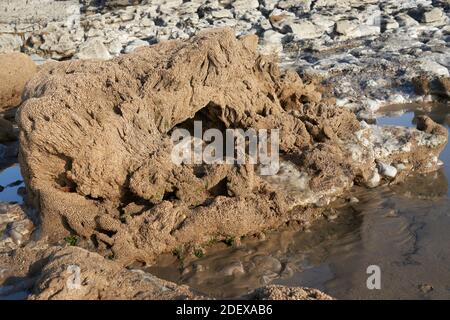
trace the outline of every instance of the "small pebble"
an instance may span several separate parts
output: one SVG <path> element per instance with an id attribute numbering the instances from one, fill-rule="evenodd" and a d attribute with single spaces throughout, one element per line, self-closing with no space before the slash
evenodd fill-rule
<path id="1" fill-rule="evenodd" d="M 201 264 L 194 264 L 193 266 L 193 270 L 196 272 L 201 272 L 205 271 L 205 267 Z"/>
<path id="2" fill-rule="evenodd" d="M 281 275 L 281 277 L 285 278 L 289 278 L 293 276 L 294 274 L 294 272 L 292 268 L 289 263 L 287 263 L 282 271 L 280 275 Z"/>
<path id="3" fill-rule="evenodd" d="M 434 290 L 433 286 L 429 284 L 421 284 L 420 283 L 419 288 L 423 293 L 428 293 Z"/>
<path id="4" fill-rule="evenodd" d="M 260 232 L 256 235 L 258 239 L 258 240 L 262 241 L 266 240 L 266 236 L 264 232 Z"/>
<path id="5" fill-rule="evenodd" d="M 407 168 L 405 164 L 401 163 L 396 164 L 395 166 L 398 171 L 402 171 L 406 169 Z"/>
<path id="6" fill-rule="evenodd" d="M 19 187 L 17 190 L 17 194 L 23 197 L 26 195 L 26 188 L 24 187 Z"/>
<path id="7" fill-rule="evenodd" d="M 373 188 L 378 186 L 380 184 L 381 178 L 378 172 L 379 171 L 374 171 L 372 178 L 367 181 L 367 185 L 369 188 Z"/>
<path id="8" fill-rule="evenodd" d="M 255 268 L 259 271 L 265 271 L 269 270 L 275 272 L 280 272 L 282 268 L 281 262 L 277 259 L 273 257 L 269 256 L 268 256 L 258 255 L 260 256 L 255 256 L 252 260 L 255 264 Z"/>
<path id="9" fill-rule="evenodd" d="M 385 217 L 389 217 L 390 218 L 394 217 L 398 217 L 398 214 L 396 210 L 392 209 L 390 209 L 385 215 Z"/>
<path id="10" fill-rule="evenodd" d="M 349 203 L 358 203 L 361 201 L 357 198 L 355 197 L 351 197 L 348 199 Z"/>
<path id="11" fill-rule="evenodd" d="M 17 231 L 13 229 L 14 230 L 10 230 L 9 234 L 12 239 L 16 245 L 22 245 L 23 235 Z"/>
<path id="12" fill-rule="evenodd" d="M 378 164 L 380 172 L 382 175 L 390 178 L 395 178 L 395 177 L 397 174 L 397 170 L 394 166 L 381 162 L 378 163 Z"/>

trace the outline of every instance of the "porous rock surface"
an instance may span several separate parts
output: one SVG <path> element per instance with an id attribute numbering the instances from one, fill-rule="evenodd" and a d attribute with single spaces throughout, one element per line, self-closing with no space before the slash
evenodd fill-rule
<path id="1" fill-rule="evenodd" d="M 287 287 L 279 285 L 270 285 L 255 290 L 253 294 L 252 298 L 256 299 L 265 300 L 333 300 L 333 298 L 326 294 L 316 289 L 309 288 L 303 287 Z"/>
<path id="2" fill-rule="evenodd" d="M 158 278 L 141 270 L 124 268 L 119 264 L 111 260 L 106 259 L 97 254 L 78 247 L 68 246 L 49 246 L 42 242 L 36 242 L 7 253 L 0 253 L 0 298 L 4 298 L 19 292 L 26 292 L 26 299 L 37 300 L 106 300 L 123 299 L 152 300 L 157 299 L 162 300 L 199 299 L 204 297 L 194 292 L 186 286 L 179 286 L 175 284 Z"/>
<path id="3" fill-rule="evenodd" d="M 40 271 L 32 290 L 33 294 L 28 298 L 34 300 L 47 300 L 51 299 L 62 300 L 86 299 L 96 300 L 132 299 L 137 300 L 166 300 L 201 299 L 201 295 L 195 293 L 186 286 L 180 286 L 139 270 L 127 269 L 116 263 L 106 259 L 99 255 L 77 247 L 67 247 L 62 249 L 53 249 L 53 253 L 46 257 L 47 262 Z M 71 277 L 75 272 L 80 276 L 79 281 Z M 67 285 L 67 281 L 72 281 L 72 285 Z M 78 283 L 80 286 L 75 287 Z"/>
<path id="4" fill-rule="evenodd" d="M 125 266 L 137 260 L 150 264 L 158 254 L 183 247 L 199 245 L 210 240 L 250 234 L 280 225 L 290 220 L 310 221 L 319 216 L 324 206 L 355 182 L 375 187 L 380 181 L 378 160 L 390 166 L 405 163 L 403 176 L 412 171 L 430 171 L 437 167 L 437 156 L 447 142 L 447 131 L 427 118 L 423 118 L 421 130 L 405 131 L 361 126 L 353 114 L 335 106 L 311 83 L 304 83 L 295 71 L 280 72 L 273 56 L 262 56 L 257 51 L 257 37 L 248 35 L 237 40 L 230 29 L 215 29 L 201 33 L 187 41 L 176 40 L 142 48 L 109 61 L 73 61 L 45 64 L 39 74 L 26 86 L 25 101 L 18 114 L 21 141 L 20 158 L 23 175 L 28 188 L 28 202 L 40 210 L 43 235 L 56 242 L 71 233 L 91 242 L 101 254 L 110 256 Z M 172 147 L 170 132 L 177 127 L 188 127 L 193 119 L 203 120 L 206 126 L 222 128 L 279 128 L 283 170 L 276 176 L 261 178 L 252 165 L 175 165 L 170 158 Z M 292 171 L 300 178 L 292 181 Z M 392 142 L 386 148 L 383 139 Z"/>

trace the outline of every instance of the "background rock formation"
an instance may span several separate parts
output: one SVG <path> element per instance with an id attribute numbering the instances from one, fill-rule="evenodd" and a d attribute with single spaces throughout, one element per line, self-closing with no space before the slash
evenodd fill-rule
<path id="1" fill-rule="evenodd" d="M 424 102 L 443 99 L 436 96 L 423 96 L 414 93 L 411 78 L 421 75 L 442 76 L 448 78 L 450 65 L 448 39 L 450 13 L 448 0 L 383 0 L 327 0 L 323 1 L 261 0 L 221 0 L 217 1 L 195 0 L 154 0 L 148 1 L 104 0 L 5 0 L 0 2 L 0 52 L 21 51 L 31 55 L 39 64 L 48 58 L 59 60 L 74 58 L 97 58 L 108 59 L 121 53 L 129 53 L 137 47 L 156 43 L 170 39 L 186 39 L 207 28 L 231 27 L 238 36 L 256 34 L 264 51 L 280 53 L 284 57 L 283 64 L 294 65 L 305 74 L 319 75 L 333 85 L 333 92 L 340 105 L 359 112 L 362 117 L 375 117 L 374 112 L 381 106 L 395 103 Z"/>
<path id="2" fill-rule="evenodd" d="M 66 246 L 48 246 L 42 243 L 37 243 L 32 246 L 20 248 L 9 254 L 0 254 L 0 298 L 28 293 L 27 298 L 33 300 L 101 300 L 131 299 L 136 300 L 186 300 L 211 299 L 188 287 L 160 279 L 149 273 L 138 269 L 130 268 L 124 268 L 118 263 L 104 258 L 98 254 L 78 247 Z M 318 299 L 329 300 L 329 296 L 315 289 L 297 287 L 289 288 L 282 286 L 267 286 L 258 289 L 241 298 L 246 299 Z M 9 269 L 2 269 L 5 265 Z"/>
<path id="3" fill-rule="evenodd" d="M 8 54 L 0 54 L 0 113 L 10 108 L 18 106 L 22 100 L 22 93 L 26 83 L 37 72 L 37 68 L 35 64 L 27 55 L 20 53 L 12 53 Z"/>

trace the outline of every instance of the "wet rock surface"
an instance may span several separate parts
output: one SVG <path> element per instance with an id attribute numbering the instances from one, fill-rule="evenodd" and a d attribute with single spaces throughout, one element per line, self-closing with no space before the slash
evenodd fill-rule
<path id="1" fill-rule="evenodd" d="M 241 1 L 237 0 L 203 1 L 198 0 L 188 1 L 110 1 L 96 2 L 67 0 L 63 1 L 41 0 L 21 1 L 3 1 L 0 5 L 0 52 L 22 51 L 59 60 L 75 57 L 83 59 L 90 58 L 108 59 L 124 52 L 130 52 L 140 45 L 152 44 L 169 39 L 187 39 L 205 28 L 222 27 L 232 27 L 236 35 L 257 34 L 265 51 L 281 53 L 285 58 L 284 64 L 294 65 L 309 75 L 321 76 L 334 86 L 334 94 L 341 104 L 369 118 L 381 105 L 422 101 L 424 97 L 415 93 L 410 79 L 421 75 L 449 77 L 448 43 L 449 31 L 449 7 L 447 1 L 415 0 L 392 0 L 374 1 L 370 0 L 340 1 Z"/>
<path id="2" fill-rule="evenodd" d="M 256 291 L 252 297 L 253 299 L 262 300 L 332 300 L 332 298 L 316 289 L 304 288 L 296 288 L 273 285 L 256 290 Z"/>
<path id="3" fill-rule="evenodd" d="M 405 183 L 368 190 L 354 190 L 353 194 L 358 195 L 359 203 L 337 209 L 337 217 L 327 214 L 327 221 L 319 221 L 307 230 L 297 229 L 282 229 L 277 232 L 267 232 L 266 240 L 244 239 L 240 250 L 220 245 L 209 248 L 205 257 L 199 259 L 171 260 L 167 257 L 161 259 L 147 271 L 162 278 L 188 285 L 202 293 L 221 298 L 234 297 L 260 286 L 269 279 L 271 284 L 294 286 L 300 285 L 318 289 L 338 299 L 445 299 L 448 295 L 447 264 L 449 253 L 442 239 L 449 222 L 447 211 L 449 207 L 447 180 L 442 170 L 431 174 L 415 177 Z M 368 290 L 366 286 L 367 275 L 366 270 L 369 265 L 378 265 L 384 273 L 381 290 Z M 253 257 L 263 256 L 279 260 L 283 267 L 282 272 L 273 272 L 269 268 L 257 270 L 250 268 Z M 237 261 L 243 265 L 244 273 L 235 273 L 225 277 L 217 271 Z M 196 272 L 182 274 L 180 268 L 192 269 Z M 423 290 L 432 286 L 433 291 Z"/>
<path id="4" fill-rule="evenodd" d="M 0 143 L 5 143 L 17 140 L 17 136 L 14 131 L 14 128 L 12 123 L 4 119 L 0 118 Z"/>

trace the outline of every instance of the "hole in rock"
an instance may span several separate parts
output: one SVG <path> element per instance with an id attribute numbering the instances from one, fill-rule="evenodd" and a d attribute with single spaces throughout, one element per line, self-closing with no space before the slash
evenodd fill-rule
<path id="1" fill-rule="evenodd" d="M 65 229 L 69 231 L 71 235 L 77 235 L 77 233 L 72 227 L 67 217 L 63 216 L 61 216 L 61 223 L 64 227 Z"/>
<path id="2" fill-rule="evenodd" d="M 59 163 L 56 169 L 60 172 L 57 176 L 56 181 L 57 184 L 62 188 L 68 187 L 72 188 L 72 187 L 76 188 L 76 183 L 67 176 L 67 172 L 71 171 L 72 169 L 73 164 L 73 160 L 67 156 L 63 154 L 56 154 L 55 156 L 59 159 Z"/>
<path id="3" fill-rule="evenodd" d="M 206 106 L 199 110 L 192 118 L 188 119 L 181 123 L 175 126 L 172 130 L 179 128 L 185 129 L 189 131 L 192 136 L 194 135 L 194 121 L 200 121 L 202 125 L 202 134 L 209 129 L 217 129 L 224 132 L 226 128 L 225 124 L 220 118 L 222 114 L 222 110 L 220 106 L 210 101 Z"/>
<path id="4" fill-rule="evenodd" d="M 128 184 L 124 188 L 121 197 L 119 209 L 121 217 L 129 215 L 133 216 L 137 216 L 150 209 L 155 205 L 149 201 L 140 197 L 135 194 L 130 190 Z"/>
<path id="5" fill-rule="evenodd" d="M 91 195 L 87 195 L 86 197 L 87 199 L 96 201 L 100 202 L 104 202 L 105 200 L 105 198 L 101 197 L 95 197 Z"/>
<path id="6" fill-rule="evenodd" d="M 225 155 L 226 147 L 225 139 L 227 126 L 221 118 L 222 116 L 222 108 L 218 105 L 210 101 L 207 105 L 195 113 L 193 117 L 186 120 L 178 124 L 169 131 L 167 135 L 172 135 L 173 132 L 178 129 L 183 129 L 188 131 L 191 137 L 199 138 L 203 140 L 206 146 L 215 142 L 216 136 L 213 135 L 210 139 L 204 141 L 204 135 L 207 130 L 212 129 L 218 130 L 222 133 L 223 141 L 221 144 L 219 140 L 218 145 L 222 145 L 222 154 Z M 205 169 L 201 166 L 196 166 L 194 169 L 194 173 L 197 178 L 204 177 L 206 174 Z"/>
<path id="7" fill-rule="evenodd" d="M 179 200 L 179 199 L 176 194 L 176 192 L 179 190 L 175 189 L 174 191 L 166 192 L 164 193 L 163 200 L 168 201 L 172 201 Z"/>
<path id="8" fill-rule="evenodd" d="M 228 195 L 227 182 L 228 182 L 227 178 L 224 178 L 217 184 L 208 190 L 208 191 L 212 197 L 223 196 L 230 196 Z"/>
<path id="9" fill-rule="evenodd" d="M 121 110 L 118 106 L 114 106 L 113 109 L 114 113 L 120 116 L 123 116 L 123 114 Z"/>
<path id="10" fill-rule="evenodd" d="M 107 230 L 97 226 L 97 227 L 94 229 L 98 232 L 106 235 L 111 238 L 112 237 L 118 232 L 115 231 Z"/>
<path id="11" fill-rule="evenodd" d="M 202 178 L 206 176 L 207 175 L 207 171 L 205 167 L 206 166 L 200 165 L 195 165 L 193 168 L 193 172 L 196 177 L 198 178 Z"/>

